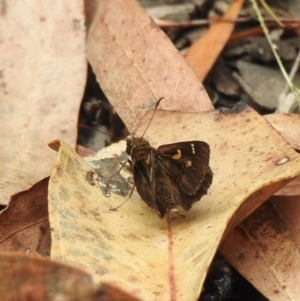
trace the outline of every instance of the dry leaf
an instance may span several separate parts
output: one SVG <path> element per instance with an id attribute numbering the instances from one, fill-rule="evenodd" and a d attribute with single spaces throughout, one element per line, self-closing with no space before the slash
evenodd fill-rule
<path id="1" fill-rule="evenodd" d="M 29 189 L 12 196 L 11 200 L 7 208 L 0 213 L 0 225 L 1 229 L 0 236 L 0 251 L 13 251 L 36 252 L 43 256 L 49 256 L 51 240 L 48 216 L 48 202 L 47 198 L 48 192 L 48 184 L 49 178 L 45 178 L 34 185 Z"/>
<path id="2" fill-rule="evenodd" d="M 271 111 L 275 110 L 278 106 L 278 99 L 280 94 L 284 89 L 286 84 L 282 74 L 275 69 L 270 66 L 264 66 L 260 64 L 240 59 L 235 64 L 237 71 L 232 73 L 232 74 L 235 79 L 246 93 L 250 96 L 251 103 L 260 110 L 262 109 Z M 297 78 L 300 79 L 300 76 Z"/>
<path id="3" fill-rule="evenodd" d="M 81 1 L 64 1 L 52 2 L 28 1 L 20 1 L 0 2 L 6 7 L 0 11 L 1 42 L 0 47 L 0 64 L 1 68 L 0 79 L 0 135 L 2 143 L 0 154 L 2 162 L 0 187 L 1 192 L 0 203 L 7 204 L 11 195 L 28 188 L 41 179 L 49 175 L 50 170 L 54 157 L 47 149 L 48 140 L 61 137 L 75 147 L 77 115 L 85 85 L 86 73 L 84 16 Z"/>
<path id="4" fill-rule="evenodd" d="M 86 180 L 86 174 L 91 168 L 62 141 L 56 165 L 51 176 L 49 187 L 49 201 L 50 223 L 53 230 L 51 256 L 56 259 L 62 260 L 76 264 L 89 270 L 97 281 L 111 281 L 145 300 L 167 300 L 171 299 L 194 300 L 198 297 L 208 268 L 224 232 L 231 229 L 289 180 L 300 173 L 299 156 L 266 121 L 249 107 L 239 112 L 228 114 L 217 111 L 197 114 L 162 111 L 158 110 L 146 135 L 153 147 L 178 141 L 199 139 L 208 142 L 211 147 L 211 166 L 214 173 L 214 179 L 209 193 L 183 217 L 159 219 L 154 211 L 150 210 L 135 192 L 129 202 L 115 212 L 108 210 L 122 203 L 124 198 L 114 195 L 106 199 L 99 188 L 90 185 Z M 139 133 L 143 132 L 149 121 L 152 112 L 148 112 L 139 127 Z M 112 150 L 111 155 L 119 154 L 125 150 L 125 143 L 121 142 Z"/>
<path id="5" fill-rule="evenodd" d="M 131 133 L 135 130 L 141 117 L 147 109 L 154 107 L 158 98 L 163 97 L 162 107 L 177 111 L 193 112 L 206 111 L 213 108 L 205 90 L 183 58 L 175 48 L 164 33 L 160 30 L 151 18 L 138 4 L 135 0 L 118 0 L 102 1 L 96 0 L 91 2 L 94 14 L 91 20 L 87 20 L 91 24 L 88 31 L 87 46 L 87 55 L 90 63 L 104 92 L 126 125 Z"/>
<path id="6" fill-rule="evenodd" d="M 299 254 L 299 233 L 297 233 L 297 240 L 298 244 L 296 245 L 285 223 L 271 202 L 267 202 L 246 219 L 238 226 L 226 237 L 226 241 L 221 245 L 220 250 L 223 254 L 238 270 L 251 283 L 268 299 L 274 301 L 281 301 L 285 300 L 294 301 L 299 299 L 299 286 L 300 278 L 299 271 L 300 267 Z M 293 214 L 299 220 L 299 214 L 295 212 L 292 214 L 289 212 L 288 218 Z M 290 204 L 280 203 L 288 209 Z"/>
<path id="7" fill-rule="evenodd" d="M 234 28 L 235 24 L 233 23 L 220 21 L 212 24 L 206 34 L 203 36 L 190 47 L 185 55 L 185 58 L 187 62 L 192 68 L 200 81 L 203 81 L 214 64 L 225 46 Z M 225 19 L 233 19 L 237 18 L 241 8 L 243 7 L 244 0 L 235 0 L 230 7 L 223 17 Z"/>
<path id="8" fill-rule="evenodd" d="M 276 199 L 284 201 L 288 198 L 285 197 L 289 197 L 289 199 L 295 199 L 292 197 L 294 197 L 298 198 L 300 195 L 300 177 L 298 177 L 296 178 L 281 189 L 275 194 L 276 198 Z"/>
<path id="9" fill-rule="evenodd" d="M 85 272 L 79 269 L 59 263 L 32 256 L 27 256 L 21 253 L 10 253 L 0 252 L 0 274 L 1 279 L 0 294 L 2 300 L 37 301 L 54 301 L 61 300 L 84 301 L 140 301 L 135 298 L 115 287 L 109 284 L 104 284 L 100 286 L 96 286 L 91 280 L 90 276 Z"/>
<path id="10" fill-rule="evenodd" d="M 299 114 L 271 114 L 267 115 L 263 115 L 272 125 L 295 149 L 300 150 L 300 118 Z"/>
<path id="11" fill-rule="evenodd" d="M 300 218 L 300 195 L 296 195 L 298 196 L 289 197 L 285 196 L 285 197 L 274 196 L 270 199 L 278 212 L 280 217 L 284 222 L 288 230 L 291 237 L 292 241 L 296 246 L 299 251 L 300 247 L 300 241 L 299 232 L 300 222 L 299 224 Z M 296 256 L 295 261 L 297 258 Z"/>
<path id="12" fill-rule="evenodd" d="M 289 236 L 292 244 L 296 246 L 297 252 L 290 251 L 286 257 L 282 257 L 280 253 L 276 256 L 284 262 L 280 271 L 279 269 L 275 275 L 276 279 L 284 278 L 283 284 L 284 286 L 278 291 L 283 291 L 287 295 L 285 300 L 298 300 L 299 292 L 299 286 L 294 283 L 298 280 L 299 269 L 297 270 L 300 246 L 300 239 L 299 234 L 300 222 L 300 177 L 298 177 L 291 182 L 282 189 L 276 195 L 272 196 L 271 200 L 278 212 L 280 219 L 282 219 L 288 231 Z M 288 275 L 287 279 L 285 279 L 287 271 L 288 262 L 292 260 L 296 263 L 288 267 Z M 276 242 L 276 247 L 282 247 L 282 243 L 280 240 Z M 284 298 L 280 299 L 284 301 Z"/>
<path id="13" fill-rule="evenodd" d="M 277 192 L 271 199 L 276 210 L 272 207 L 271 203 L 261 208 L 240 225 L 231 232 L 222 244 L 220 249 L 233 266 L 260 291 L 270 300 L 297 300 L 296 296 L 299 295 L 297 284 L 299 264 L 298 260 L 300 243 L 299 239 L 300 185 L 300 177 L 297 177 Z M 294 148 L 298 148 L 299 124 L 299 116 L 295 114 L 274 114 L 264 116 Z M 288 262 L 292 262 L 289 266 L 287 271 Z M 253 225 L 255 225 L 255 233 L 253 230 Z M 259 236 L 254 233 L 264 234 Z"/>

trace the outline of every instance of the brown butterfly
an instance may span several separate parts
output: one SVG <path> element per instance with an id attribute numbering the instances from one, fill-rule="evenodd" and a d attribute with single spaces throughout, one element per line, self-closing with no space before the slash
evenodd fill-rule
<path id="1" fill-rule="evenodd" d="M 163 218 L 165 214 L 178 206 L 182 207 L 186 211 L 190 210 L 193 204 L 201 199 L 207 192 L 212 183 L 213 174 L 209 166 L 210 148 L 206 142 L 200 141 L 188 141 L 162 145 L 156 149 L 150 146 L 149 142 L 142 137 L 137 137 L 131 136 L 126 139 L 127 143 L 126 151 L 131 158 L 131 163 L 135 185 L 138 192 L 142 199 L 147 205 L 155 210 L 160 218 Z M 161 99 L 160 99 L 155 107 L 157 107 Z"/>

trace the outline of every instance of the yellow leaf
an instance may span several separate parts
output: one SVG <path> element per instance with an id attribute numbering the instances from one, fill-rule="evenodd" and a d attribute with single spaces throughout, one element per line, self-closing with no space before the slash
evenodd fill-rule
<path id="1" fill-rule="evenodd" d="M 213 183 L 207 195 L 182 217 L 172 215 L 162 219 L 144 203 L 136 192 L 132 194 L 132 199 L 117 211 L 108 211 L 122 203 L 124 198 L 113 194 L 108 198 L 104 197 L 101 190 L 95 185 L 91 186 L 86 179 L 86 173 L 92 168 L 62 141 L 59 151 L 56 164 L 51 176 L 49 186 L 49 217 L 52 230 L 53 228 L 51 257 L 78 265 L 90 271 L 96 281 L 112 281 L 122 288 L 145 300 L 194 300 L 198 297 L 210 263 L 223 236 L 289 180 L 300 174 L 300 157 L 269 123 L 250 108 L 245 108 L 239 112 L 227 113 L 216 111 L 201 113 L 183 113 L 158 110 L 145 138 L 155 147 L 168 143 L 198 139 L 208 142 L 211 148 L 211 167 L 214 174 Z M 140 135 L 146 127 L 152 112 L 147 112 L 138 126 Z M 125 142 L 121 142 L 111 150 L 111 156 L 121 154 L 125 149 Z M 109 148 L 103 150 L 108 156 Z"/>

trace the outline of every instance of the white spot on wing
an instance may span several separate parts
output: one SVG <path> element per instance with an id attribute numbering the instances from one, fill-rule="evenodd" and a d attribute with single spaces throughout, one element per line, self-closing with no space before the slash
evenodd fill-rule
<path id="1" fill-rule="evenodd" d="M 193 143 L 191 143 L 192 153 L 195 154 L 195 148 Z"/>

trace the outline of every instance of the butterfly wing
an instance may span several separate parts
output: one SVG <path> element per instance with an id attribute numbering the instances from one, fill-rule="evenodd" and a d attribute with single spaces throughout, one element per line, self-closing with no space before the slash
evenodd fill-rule
<path id="1" fill-rule="evenodd" d="M 166 207 L 163 202 L 159 198 L 157 202 L 157 188 L 159 189 L 160 185 L 157 186 L 157 177 L 155 177 L 155 154 L 153 150 L 148 149 L 147 153 L 149 157 L 139 158 L 141 159 L 133 161 L 133 172 L 134 180 L 137 191 L 141 197 L 147 204 L 150 207 L 154 209 L 161 218 L 165 215 L 168 211 Z"/>
<path id="2" fill-rule="evenodd" d="M 160 217 L 163 217 L 167 213 L 177 206 L 177 201 L 180 197 L 178 189 L 174 184 L 173 180 L 170 178 L 168 169 L 166 168 L 164 160 L 158 152 L 154 151 L 154 170 L 155 192 L 155 202 L 158 208 L 163 208 Z"/>
<path id="3" fill-rule="evenodd" d="M 174 181 L 174 187 L 178 187 L 178 193 L 181 197 L 176 198 L 176 203 L 182 206 L 185 210 L 189 210 L 194 202 L 195 202 L 205 195 L 212 182 L 213 174 L 209 166 L 210 147 L 207 143 L 200 141 L 189 141 L 185 142 L 182 142 L 160 146 L 157 150 L 162 158 L 165 158 L 161 161 L 164 163 L 165 167 L 169 174 L 169 178 Z"/>
<path id="4" fill-rule="evenodd" d="M 161 218 L 179 204 L 185 211 L 189 210 L 194 202 L 198 201 L 206 193 L 212 182 L 213 175 L 209 166 L 209 161 L 210 149 L 207 143 L 199 141 L 194 141 L 182 142 L 160 146 L 157 150 L 153 148 L 141 138 L 136 142 L 132 144 L 130 150 L 134 179 L 137 190 L 142 199 L 147 203 L 149 207 L 153 208 Z"/>

